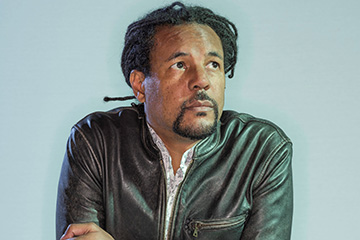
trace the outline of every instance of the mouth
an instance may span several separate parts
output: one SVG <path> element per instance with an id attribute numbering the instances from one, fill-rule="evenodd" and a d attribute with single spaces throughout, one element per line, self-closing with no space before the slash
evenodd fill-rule
<path id="1" fill-rule="evenodd" d="M 214 107 L 214 105 L 211 101 L 205 100 L 195 100 L 189 103 L 190 104 L 185 105 L 185 109 L 187 110 L 196 111 L 200 111 L 204 112 L 208 111 L 212 111 Z"/>

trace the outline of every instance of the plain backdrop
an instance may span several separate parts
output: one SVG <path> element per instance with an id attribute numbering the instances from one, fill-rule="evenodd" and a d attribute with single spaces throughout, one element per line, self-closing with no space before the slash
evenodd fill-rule
<path id="1" fill-rule="evenodd" d="M 237 25 L 239 32 L 239 56 L 234 78 L 227 81 L 225 109 L 231 109 L 271 120 L 281 127 L 294 142 L 293 170 L 294 174 L 295 204 L 292 240 L 358 239 L 360 165 L 359 149 L 360 53 L 360 1 L 350 0 L 305 0 L 301 1 L 281 0 L 259 0 L 255 1 L 235 0 L 194 0 L 193 3 L 204 5 L 229 18 Z M 105 96 L 123 96 L 132 94 L 131 90 L 125 83 L 119 65 L 124 35 L 127 25 L 149 11 L 170 2 L 158 0 L 147 1 L 143 0 L 75 0 L 50 1 L 44 0 L 0 0 L 0 157 L 1 161 L 0 174 L 0 221 L 1 239 L 55 239 L 55 210 L 58 178 L 68 136 L 72 125 L 89 113 L 100 110 L 107 110 L 131 103 L 104 103 L 101 99 Z"/>

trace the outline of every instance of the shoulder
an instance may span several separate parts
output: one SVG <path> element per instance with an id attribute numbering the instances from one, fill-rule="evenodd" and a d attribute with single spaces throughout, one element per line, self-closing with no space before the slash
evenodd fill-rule
<path id="1" fill-rule="evenodd" d="M 104 112 L 100 111 L 94 112 L 86 116 L 75 124 L 72 128 L 68 140 L 68 148 L 72 151 L 75 149 L 82 149 L 82 151 L 90 151 L 92 155 L 100 159 L 106 149 L 111 150 L 112 151 L 122 143 L 126 144 L 130 142 L 129 139 L 139 138 L 141 134 L 141 126 L 143 125 L 142 114 L 142 109 L 135 105 L 131 107 L 123 107 Z"/>
<path id="2" fill-rule="evenodd" d="M 137 106 L 131 106 L 127 107 L 121 107 L 117 108 L 107 111 L 99 111 L 91 113 L 86 116 L 76 123 L 73 127 L 74 130 L 83 131 L 92 131 L 96 130 L 105 131 L 110 131 L 115 129 L 113 128 L 119 128 L 125 125 L 130 125 L 135 122 L 142 117 L 142 110 Z"/>
<path id="3" fill-rule="evenodd" d="M 266 170 L 270 168 L 274 168 L 281 163 L 290 164 L 292 155 L 293 147 L 290 139 L 279 126 L 270 121 L 252 116 L 248 114 L 231 111 L 224 111 L 224 112 L 221 118 L 220 142 L 233 152 L 242 156 L 247 156 L 249 163 L 251 162 L 254 166 L 258 166 L 262 176 Z"/>
<path id="4" fill-rule="evenodd" d="M 285 143 L 286 142 L 291 143 L 290 139 L 281 128 L 271 121 L 260 118 L 258 118 L 246 113 L 240 113 L 233 111 L 224 111 L 220 120 L 221 124 L 221 130 L 227 132 L 231 132 L 235 136 L 246 136 L 250 138 L 263 139 L 263 140 L 268 139 L 273 139 L 277 141 Z"/>
<path id="5" fill-rule="evenodd" d="M 106 141 L 111 141 L 116 138 L 139 134 L 142 122 L 143 114 L 143 109 L 137 105 L 132 106 L 116 108 L 109 111 L 99 111 L 91 113 L 86 116 L 79 121 L 72 127 L 69 138 L 75 143 L 76 142 L 80 143 L 85 141 L 87 145 L 99 143 L 102 143 Z"/>

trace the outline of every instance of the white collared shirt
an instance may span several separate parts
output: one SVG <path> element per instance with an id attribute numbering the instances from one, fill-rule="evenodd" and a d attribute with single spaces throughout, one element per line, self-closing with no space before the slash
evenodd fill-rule
<path id="1" fill-rule="evenodd" d="M 169 224 L 175 196 L 178 188 L 180 184 L 184 178 L 193 156 L 194 146 L 186 151 L 182 156 L 179 169 L 177 170 L 175 176 L 173 170 L 171 157 L 168 151 L 163 142 L 152 127 L 148 124 L 149 129 L 153 140 L 159 149 L 161 153 L 164 166 L 166 174 L 166 187 L 167 203 L 166 210 L 165 233 L 165 239 L 167 239 L 168 231 Z"/>

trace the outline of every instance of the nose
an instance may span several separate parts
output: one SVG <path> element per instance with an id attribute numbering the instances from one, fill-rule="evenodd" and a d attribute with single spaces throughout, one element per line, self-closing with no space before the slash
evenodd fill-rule
<path id="1" fill-rule="evenodd" d="M 204 68 L 200 67 L 196 67 L 189 71 L 190 76 L 189 85 L 189 89 L 192 90 L 198 91 L 199 90 L 208 90 L 210 87 L 210 82 L 208 77 Z"/>

